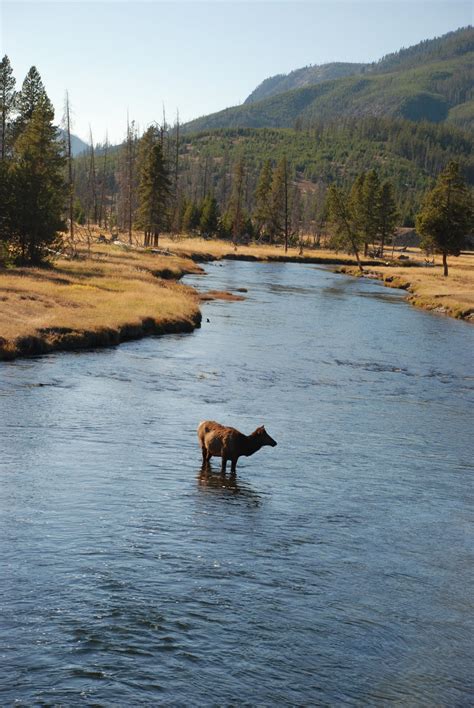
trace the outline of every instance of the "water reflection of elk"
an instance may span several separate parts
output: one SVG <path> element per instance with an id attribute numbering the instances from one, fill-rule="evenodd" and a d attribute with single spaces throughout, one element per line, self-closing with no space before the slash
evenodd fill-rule
<path id="1" fill-rule="evenodd" d="M 242 498 L 251 503 L 252 506 L 260 506 L 261 501 L 259 495 L 250 487 L 246 484 L 242 484 L 238 482 L 236 474 L 227 475 L 220 473 L 213 473 L 208 463 L 201 468 L 197 476 L 198 486 L 202 491 L 213 492 L 219 492 L 223 494 L 227 497 L 237 495 Z"/>

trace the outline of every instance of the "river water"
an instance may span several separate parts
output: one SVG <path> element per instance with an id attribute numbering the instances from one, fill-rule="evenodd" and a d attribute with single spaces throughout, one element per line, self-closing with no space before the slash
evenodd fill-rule
<path id="1" fill-rule="evenodd" d="M 0 365 L 0 705 L 385 705 L 472 705 L 472 507 L 474 371 L 474 329 L 471 325 L 416 310 L 403 302 L 403 293 L 382 288 L 379 283 L 349 278 L 309 265 L 227 262 L 206 265 L 207 276 L 187 277 L 187 282 L 208 288 L 248 288 L 246 301 L 231 303 L 216 301 L 203 306 L 203 327 L 192 334 L 152 338 L 97 352 L 59 354 Z M 198 422 L 209 417 L 249 432 L 262 423 L 279 444 L 239 461 L 237 480 L 221 479 L 217 462 L 212 475 L 200 475 L 201 456 L 195 432 Z"/>

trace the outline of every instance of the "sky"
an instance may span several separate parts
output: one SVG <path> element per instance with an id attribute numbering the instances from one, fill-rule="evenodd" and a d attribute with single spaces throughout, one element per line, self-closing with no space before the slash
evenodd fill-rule
<path id="1" fill-rule="evenodd" d="M 0 55 L 8 54 L 19 88 L 31 64 L 37 66 L 56 111 L 56 123 L 62 119 L 65 93 L 68 89 L 73 112 L 73 132 L 87 142 L 90 126 L 95 142 L 103 142 L 106 132 L 113 144 L 123 140 L 128 115 L 143 130 L 153 121 L 161 122 L 164 104 L 168 122 L 173 123 L 178 109 L 181 122 L 238 104 L 265 78 L 308 65 L 335 61 L 370 62 L 398 49 L 473 23 L 473 2 L 464 0 L 295 0 L 239 2 L 228 0 L 174 2 L 121 0 L 83 1 L 0 0 Z"/>

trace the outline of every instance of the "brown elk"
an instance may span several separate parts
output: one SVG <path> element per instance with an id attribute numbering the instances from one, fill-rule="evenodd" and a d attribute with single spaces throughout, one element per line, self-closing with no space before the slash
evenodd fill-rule
<path id="1" fill-rule="evenodd" d="M 214 421 L 204 421 L 199 424 L 197 431 L 203 457 L 203 466 L 208 464 L 212 456 L 222 457 L 221 473 L 225 474 L 227 461 L 231 460 L 231 472 L 235 474 L 238 457 L 252 455 L 262 447 L 266 445 L 273 446 L 277 445 L 276 441 L 269 436 L 263 425 L 248 436 L 231 427 L 224 426 Z"/>

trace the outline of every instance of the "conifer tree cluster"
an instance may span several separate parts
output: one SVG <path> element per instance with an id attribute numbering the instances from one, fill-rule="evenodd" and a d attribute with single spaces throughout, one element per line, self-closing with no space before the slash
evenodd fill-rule
<path id="1" fill-rule="evenodd" d="M 364 255 L 368 255 L 370 246 L 372 250 L 372 255 L 383 258 L 385 247 L 389 240 L 393 240 L 397 218 L 397 210 L 391 183 L 387 180 L 381 184 L 376 169 L 368 172 L 359 174 L 348 191 L 335 185 L 331 185 L 328 192 L 328 217 L 332 227 L 332 243 L 334 247 L 344 249 L 356 255 L 358 262 L 360 250 L 364 249 Z"/>
<path id="2" fill-rule="evenodd" d="M 9 59 L 5 55 L 0 64 L 0 257 L 4 261 L 12 260 L 21 264 L 41 264 L 54 253 L 59 243 L 59 233 L 65 226 L 63 216 L 67 191 L 64 176 L 64 146 L 59 139 L 59 132 L 54 123 L 54 111 L 36 67 L 31 67 L 19 92 L 15 91 L 15 81 Z"/>
<path id="3" fill-rule="evenodd" d="M 433 251 L 442 254 L 444 275 L 448 276 L 447 255 L 459 256 L 462 248 L 466 246 L 466 237 L 471 234 L 474 227 L 474 212 L 472 195 L 461 176 L 459 165 L 452 160 L 439 176 L 433 188 L 426 194 L 420 211 L 417 217 L 416 226 L 421 238 L 421 246 L 428 251 Z"/>

